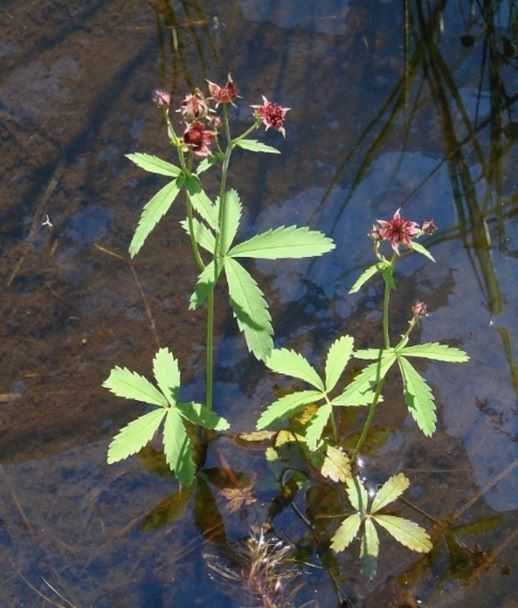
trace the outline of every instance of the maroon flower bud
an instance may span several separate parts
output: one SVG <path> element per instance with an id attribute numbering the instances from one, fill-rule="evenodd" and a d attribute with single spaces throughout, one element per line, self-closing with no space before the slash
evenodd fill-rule
<path id="1" fill-rule="evenodd" d="M 430 235 L 434 233 L 437 229 L 437 227 L 433 219 L 431 219 L 423 222 L 421 229 L 423 234 Z"/>
<path id="2" fill-rule="evenodd" d="M 206 99 L 200 91 L 197 88 L 193 94 L 188 94 L 181 103 L 179 111 L 186 122 L 190 122 L 203 119 L 207 117 L 209 113 L 209 106 Z"/>
<path id="3" fill-rule="evenodd" d="M 420 229 L 417 223 L 401 217 L 399 208 L 390 220 L 377 220 L 378 225 L 377 230 L 378 238 L 389 241 L 394 252 L 399 256 L 399 246 L 402 244 L 410 248 L 412 245 L 412 238 L 420 234 Z"/>
<path id="4" fill-rule="evenodd" d="M 420 301 L 417 301 L 412 307 L 412 314 L 414 318 L 422 318 L 428 315 L 428 312 L 426 304 Z"/>
<path id="5" fill-rule="evenodd" d="M 382 240 L 379 227 L 374 224 L 368 234 L 369 238 L 370 238 L 374 241 L 378 241 L 378 242 Z"/>
<path id="6" fill-rule="evenodd" d="M 216 137 L 216 132 L 208 130 L 206 126 L 201 121 L 196 121 L 187 126 L 183 136 L 183 140 L 186 146 L 192 151 L 195 156 L 202 158 L 209 156 L 211 153 L 210 147 Z"/>
<path id="7" fill-rule="evenodd" d="M 210 81 L 207 81 L 210 95 L 212 99 L 216 102 L 216 109 L 221 104 L 230 104 L 234 105 L 233 103 L 238 96 L 238 91 L 237 87 L 233 81 L 230 73 L 227 78 L 227 83 L 222 86 Z"/>
<path id="8" fill-rule="evenodd" d="M 153 90 L 152 99 L 155 104 L 156 105 L 161 108 L 168 108 L 171 102 L 171 98 L 170 94 L 165 91 L 160 89 Z"/>
<path id="9" fill-rule="evenodd" d="M 262 96 L 263 101 L 263 105 L 253 105 L 251 106 L 255 111 L 256 118 L 260 119 L 268 131 L 270 127 L 278 131 L 285 137 L 286 135 L 284 124 L 285 117 L 290 108 L 285 108 L 275 103 L 268 101 L 266 97 Z"/>

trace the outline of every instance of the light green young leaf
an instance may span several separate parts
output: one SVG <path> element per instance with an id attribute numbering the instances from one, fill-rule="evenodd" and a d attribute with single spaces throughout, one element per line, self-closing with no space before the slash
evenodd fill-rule
<path id="1" fill-rule="evenodd" d="M 277 423 L 294 415 L 303 407 L 311 403 L 317 402 L 322 399 L 322 394 L 317 391 L 311 391 L 310 390 L 292 393 L 284 396 L 275 401 L 268 406 L 261 415 L 256 426 L 257 430 L 261 430 L 275 423 Z"/>
<path id="2" fill-rule="evenodd" d="M 185 182 L 185 186 L 192 206 L 195 212 L 199 214 L 201 218 L 205 221 L 210 228 L 217 232 L 218 228 L 218 216 L 216 207 L 204 191 L 199 180 L 196 176 L 191 175 L 186 177 Z"/>
<path id="3" fill-rule="evenodd" d="M 139 220 L 137 228 L 130 244 L 129 251 L 131 258 L 134 258 L 141 248 L 148 236 L 160 220 L 167 212 L 173 203 L 179 192 L 179 189 L 176 180 L 169 183 L 156 193 L 144 207 L 143 211 Z"/>
<path id="4" fill-rule="evenodd" d="M 215 238 L 213 233 L 204 223 L 199 221 L 194 217 L 192 221 L 193 227 L 193 234 L 196 241 L 199 245 L 212 254 L 214 253 L 215 245 Z M 190 236 L 189 221 L 186 219 L 180 222 L 181 225 L 185 232 Z"/>
<path id="5" fill-rule="evenodd" d="M 456 363 L 463 363 L 469 361 L 469 355 L 460 349 L 443 344 L 435 342 L 415 345 L 409 347 L 405 347 L 401 352 L 402 355 L 407 356 L 418 357 L 447 362 Z"/>
<path id="6" fill-rule="evenodd" d="M 380 348 L 369 348 L 367 349 L 363 349 L 355 350 L 353 354 L 354 358 L 362 360 L 378 360 L 380 353 Z M 385 357 L 394 352 L 393 348 L 388 350 L 383 350 L 382 357 Z"/>
<path id="7" fill-rule="evenodd" d="M 327 393 L 330 393 L 334 388 L 348 363 L 352 353 L 354 340 L 351 336 L 346 335 L 338 339 L 334 342 L 329 350 L 326 361 L 326 366 L 325 370 L 326 378 L 325 384 Z"/>
<path id="8" fill-rule="evenodd" d="M 262 259 L 301 258 L 319 256 L 334 249 L 335 245 L 333 241 L 318 231 L 312 230 L 306 227 L 290 226 L 286 227 L 282 226 L 256 235 L 248 240 L 238 244 L 229 251 L 228 255 L 232 257 L 248 257 Z"/>
<path id="9" fill-rule="evenodd" d="M 137 453 L 150 442 L 157 431 L 167 411 L 165 408 L 158 408 L 134 420 L 120 430 L 109 445 L 107 457 L 107 463 L 110 464 L 117 462 Z"/>
<path id="10" fill-rule="evenodd" d="M 362 537 L 360 555 L 360 557 L 371 556 L 369 557 L 377 558 L 379 554 L 379 539 L 377 531 L 370 517 L 365 518 L 365 524 L 364 534 Z"/>
<path id="11" fill-rule="evenodd" d="M 368 501 L 368 494 L 366 489 L 361 480 L 357 477 L 348 479 L 346 483 L 346 491 L 352 507 L 361 513 L 365 513 L 367 511 Z"/>
<path id="12" fill-rule="evenodd" d="M 181 169 L 173 164 L 166 161 L 158 157 L 145 153 L 134 153 L 125 155 L 128 159 L 141 168 L 149 172 L 166 176 L 177 177 L 182 173 Z"/>
<path id="13" fill-rule="evenodd" d="M 353 406 L 366 405 L 371 403 L 373 398 L 376 385 L 378 378 L 378 361 L 376 361 L 368 366 L 347 386 L 342 394 L 332 400 L 332 405 L 345 406 Z M 388 352 L 382 359 L 379 372 L 379 380 L 384 378 L 396 360 L 396 355 L 392 352 Z"/>
<path id="14" fill-rule="evenodd" d="M 110 376 L 106 379 L 102 386 L 110 391 L 117 396 L 159 406 L 167 406 L 168 404 L 166 397 L 150 382 L 144 377 L 135 372 L 117 366 L 111 370 Z"/>
<path id="15" fill-rule="evenodd" d="M 380 510 L 397 499 L 403 494 L 410 484 L 409 480 L 402 472 L 389 478 L 377 492 L 372 503 L 370 511 L 373 514 Z"/>
<path id="16" fill-rule="evenodd" d="M 280 154 L 280 151 L 257 140 L 253 139 L 242 139 L 236 142 L 236 144 L 239 147 L 243 149 L 255 152 L 259 152 L 275 154 Z"/>
<path id="17" fill-rule="evenodd" d="M 436 429 L 436 424 L 437 420 L 435 403 L 432 391 L 426 382 L 415 369 L 408 360 L 401 356 L 398 361 L 403 379 L 405 402 L 412 416 L 423 433 L 427 437 L 431 436 Z"/>
<path id="18" fill-rule="evenodd" d="M 333 551 L 337 553 L 345 550 L 349 546 L 356 536 L 359 530 L 362 520 L 359 514 L 355 512 L 355 514 L 348 516 L 342 523 L 333 536 L 331 542 L 331 547 Z"/>
<path id="19" fill-rule="evenodd" d="M 360 291 L 364 284 L 368 281 L 378 273 L 380 269 L 378 263 L 372 265 L 365 269 L 352 286 L 349 291 L 349 294 L 354 294 Z"/>
<path id="20" fill-rule="evenodd" d="M 200 274 L 199 274 L 195 289 L 190 298 L 189 306 L 189 310 L 196 310 L 205 302 L 214 284 L 215 274 L 214 262 L 210 262 Z"/>
<path id="21" fill-rule="evenodd" d="M 310 451 L 316 451 L 326 425 L 332 412 L 332 406 L 326 403 L 326 404 L 319 407 L 315 415 L 311 419 L 307 427 L 305 437 L 306 443 Z"/>
<path id="22" fill-rule="evenodd" d="M 417 242 L 412 242 L 410 248 L 414 251 L 426 257 L 432 261 L 432 262 L 436 262 L 435 258 L 433 256 L 428 249 L 427 250 L 424 246 Z"/>
<path id="23" fill-rule="evenodd" d="M 205 172 L 213 166 L 218 162 L 218 157 L 214 156 L 209 158 L 204 158 L 198 165 L 196 169 L 196 175 L 200 175 Z"/>
<path id="24" fill-rule="evenodd" d="M 224 418 L 218 415 L 213 411 L 208 409 L 200 404 L 192 402 L 179 404 L 177 410 L 181 415 L 195 425 L 200 426 L 211 430 L 224 431 L 230 428 L 228 421 Z"/>
<path id="25" fill-rule="evenodd" d="M 351 463 L 347 454 L 340 449 L 331 445 L 327 445 L 326 454 L 321 469 L 321 474 L 332 481 L 345 483 L 351 476 Z"/>
<path id="26" fill-rule="evenodd" d="M 420 526 L 414 522 L 400 517 L 389 515 L 382 515 L 378 514 L 372 517 L 376 522 L 384 528 L 401 544 L 414 551 L 422 553 L 428 553 L 432 548 L 432 542 L 427 532 Z"/>
<path id="27" fill-rule="evenodd" d="M 178 362 L 170 351 L 166 348 L 161 348 L 154 357 L 153 366 L 154 375 L 158 385 L 170 404 L 176 403 L 175 392 L 179 387 L 181 380 Z"/>
<path id="28" fill-rule="evenodd" d="M 302 355 L 292 350 L 286 348 L 274 349 L 269 357 L 264 364 L 271 370 L 277 373 L 287 375 L 304 381 L 323 392 L 325 390 L 324 383 L 316 371 Z"/>
<path id="29" fill-rule="evenodd" d="M 195 467 L 192 454 L 192 445 L 180 415 L 177 408 L 170 408 L 167 412 L 167 417 L 164 425 L 163 440 L 164 450 L 167 462 L 179 481 L 188 485 L 192 484 L 195 474 Z"/>
<path id="30" fill-rule="evenodd" d="M 242 212 L 242 205 L 238 193 L 235 189 L 231 189 L 226 193 L 225 202 L 225 226 L 223 252 L 226 254 L 236 236 L 240 221 Z M 219 214 L 219 196 L 216 202 L 217 213 Z"/>
<path id="31" fill-rule="evenodd" d="M 271 318 L 264 295 L 251 275 L 236 261 L 231 258 L 225 258 L 224 267 L 227 280 L 232 308 L 239 328 L 244 334 L 248 349 L 260 360 L 265 360 L 271 353 L 273 346 L 273 329 L 271 323 Z"/>

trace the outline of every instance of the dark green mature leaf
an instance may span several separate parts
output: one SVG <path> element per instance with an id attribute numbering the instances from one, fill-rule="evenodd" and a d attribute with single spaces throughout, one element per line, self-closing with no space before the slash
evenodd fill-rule
<path id="1" fill-rule="evenodd" d="M 378 378 L 378 361 L 376 361 L 368 366 L 347 386 L 342 394 L 332 400 L 333 405 L 343 406 L 366 405 L 371 403 L 373 398 L 376 385 Z M 384 378 L 396 360 L 396 355 L 391 352 L 382 357 L 379 373 L 379 380 Z"/>
<path id="2" fill-rule="evenodd" d="M 408 478 L 403 473 L 399 473 L 389 478 L 378 491 L 375 496 L 370 509 L 371 513 L 375 513 L 394 501 L 401 496 L 410 485 Z"/>
<path id="3" fill-rule="evenodd" d="M 332 550 L 337 553 L 345 550 L 352 542 L 358 533 L 362 520 L 359 513 L 355 513 L 345 519 L 332 537 L 331 544 Z"/>
<path id="4" fill-rule="evenodd" d="M 256 428 L 261 430 L 273 424 L 290 417 L 299 412 L 301 408 L 311 403 L 317 402 L 322 399 L 322 394 L 317 391 L 311 391 L 310 390 L 292 393 L 284 396 L 275 401 L 268 406 L 261 415 L 257 423 Z"/>
<path id="5" fill-rule="evenodd" d="M 273 346 L 273 329 L 271 325 L 271 318 L 264 295 L 251 275 L 236 261 L 231 258 L 225 258 L 224 267 L 232 306 L 239 328 L 244 334 L 248 349 L 260 360 L 265 360 L 271 353 Z"/>
<path id="6" fill-rule="evenodd" d="M 248 257 L 262 259 L 301 258 L 319 256 L 334 249 L 335 245 L 333 241 L 320 232 L 305 227 L 290 226 L 286 227 L 282 226 L 256 235 L 248 240 L 238 244 L 229 251 L 228 255 L 232 257 Z"/>
<path id="7" fill-rule="evenodd" d="M 414 522 L 397 516 L 376 514 L 373 518 L 376 522 L 388 531 L 399 543 L 416 552 L 425 553 L 429 552 L 433 547 L 428 533 L 420 526 Z"/>
<path id="8" fill-rule="evenodd" d="M 404 389 L 404 398 L 410 413 L 425 436 L 430 436 L 435 432 L 437 422 L 436 409 L 433 394 L 430 388 L 426 382 L 415 369 L 408 360 L 401 356 L 398 361 L 403 379 Z"/>
<path id="9" fill-rule="evenodd" d="M 102 386 L 110 391 L 117 396 L 159 406 L 167 406 L 168 402 L 165 396 L 150 382 L 144 377 L 127 369 L 116 366 L 111 372 L 109 377 L 105 381 Z"/>
<path id="10" fill-rule="evenodd" d="M 189 310 L 196 310 L 205 302 L 214 284 L 215 278 L 215 266 L 212 260 L 205 268 L 198 277 L 194 293 L 191 295 L 189 305 Z"/>
<path id="11" fill-rule="evenodd" d="M 325 389 L 324 384 L 317 372 L 302 355 L 292 350 L 285 348 L 273 350 L 265 363 L 268 368 L 277 373 L 286 375 L 303 380 L 321 391 Z"/>
<path id="12" fill-rule="evenodd" d="M 170 351 L 166 348 L 162 348 L 156 353 L 153 364 L 154 375 L 158 385 L 170 404 L 174 404 L 176 400 L 175 391 L 179 388 L 181 380 L 178 362 Z"/>
<path id="13" fill-rule="evenodd" d="M 185 178 L 185 185 L 189 199 L 194 210 L 206 223 L 210 228 L 217 232 L 218 228 L 218 216 L 216 207 L 204 191 L 199 180 L 196 176 L 190 175 Z"/>
<path id="14" fill-rule="evenodd" d="M 257 140 L 253 139 L 241 139 L 236 142 L 237 146 L 241 148 L 249 151 L 267 153 L 276 154 L 280 154 L 280 151 Z"/>
<path id="15" fill-rule="evenodd" d="M 191 442 L 184 425 L 181 416 L 176 408 L 170 408 L 167 412 L 167 417 L 164 424 L 163 443 L 167 462 L 179 481 L 188 485 L 192 484 L 195 474 L 195 466 L 193 460 Z"/>
<path id="16" fill-rule="evenodd" d="M 460 349 L 436 342 L 415 345 L 402 349 L 401 354 L 405 356 L 418 357 L 439 361 L 455 363 L 463 363 L 469 361 L 469 355 Z"/>
<path id="17" fill-rule="evenodd" d="M 148 236 L 160 220 L 167 212 L 176 198 L 179 192 L 179 188 L 176 179 L 165 186 L 150 199 L 150 201 L 145 205 L 129 248 L 129 252 L 132 259 L 138 253 Z"/>
<path id="18" fill-rule="evenodd" d="M 158 529 L 166 525 L 170 525 L 178 521 L 182 520 L 186 513 L 192 494 L 192 488 L 188 487 L 183 487 L 178 490 L 158 503 L 151 511 L 147 513 L 141 527 L 145 531 Z M 169 476 L 170 474 L 169 469 L 166 469 Z"/>
<path id="19" fill-rule="evenodd" d="M 354 340 L 351 336 L 346 335 L 338 339 L 334 342 L 329 350 L 326 361 L 326 366 L 325 371 L 326 375 L 326 379 L 325 383 L 327 392 L 329 393 L 334 389 L 350 358 L 353 350 Z"/>
<path id="20" fill-rule="evenodd" d="M 433 256 L 424 246 L 417 242 L 412 242 L 411 247 L 412 250 L 426 257 L 432 261 L 432 262 L 436 262 L 435 258 Z"/>
<path id="21" fill-rule="evenodd" d="M 319 445 L 320 439 L 332 413 L 332 406 L 326 403 L 318 408 L 317 412 L 311 419 L 307 427 L 305 437 L 306 443 L 310 451 L 315 451 Z"/>
<path id="22" fill-rule="evenodd" d="M 166 408 L 158 408 L 134 420 L 120 430 L 109 445 L 107 457 L 107 463 L 110 464 L 120 461 L 140 451 L 154 436 L 167 412 Z"/>
<path id="23" fill-rule="evenodd" d="M 197 403 L 192 402 L 179 404 L 178 411 L 182 416 L 194 424 L 212 430 L 223 431 L 229 429 L 230 425 L 226 419 L 218 415 L 213 411 Z"/>
<path id="24" fill-rule="evenodd" d="M 372 265 L 365 269 L 354 283 L 350 289 L 348 294 L 354 294 L 360 291 L 364 284 L 377 274 L 380 270 L 378 262 L 377 264 Z"/>
<path id="25" fill-rule="evenodd" d="M 125 155 L 128 159 L 141 168 L 149 172 L 166 176 L 177 177 L 182 173 L 181 169 L 173 164 L 166 161 L 158 157 L 145 153 L 134 153 Z"/>
<path id="26" fill-rule="evenodd" d="M 195 240 L 199 245 L 212 254 L 214 253 L 215 245 L 215 238 L 213 233 L 204 223 L 199 221 L 194 217 L 192 221 L 193 227 L 193 235 Z M 180 222 L 181 226 L 190 237 L 190 231 L 188 218 Z"/>
<path id="27" fill-rule="evenodd" d="M 225 202 L 225 227 L 224 236 L 223 253 L 226 254 L 235 238 L 240 222 L 242 211 L 242 205 L 238 193 L 235 189 L 231 189 L 226 193 Z M 216 208 L 219 215 L 219 196 L 216 202 Z"/>

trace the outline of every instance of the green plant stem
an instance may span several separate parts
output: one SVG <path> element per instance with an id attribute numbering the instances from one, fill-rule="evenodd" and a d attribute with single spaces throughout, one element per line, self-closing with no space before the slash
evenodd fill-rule
<path id="1" fill-rule="evenodd" d="M 389 320 L 390 302 L 391 290 L 391 286 L 386 278 L 385 280 L 384 304 L 383 311 L 383 329 L 384 337 L 385 349 L 390 349 L 390 339 Z"/>
<path id="2" fill-rule="evenodd" d="M 205 264 L 202 258 L 197 241 L 194 235 L 193 212 L 192 206 L 187 189 L 185 189 L 185 193 L 189 233 L 191 241 L 191 245 L 194 259 L 200 273 L 205 268 Z M 192 156 L 190 156 L 188 162 L 186 163 L 183 151 L 180 146 L 178 150 L 178 154 L 181 166 L 186 176 L 190 177 L 192 169 Z"/>

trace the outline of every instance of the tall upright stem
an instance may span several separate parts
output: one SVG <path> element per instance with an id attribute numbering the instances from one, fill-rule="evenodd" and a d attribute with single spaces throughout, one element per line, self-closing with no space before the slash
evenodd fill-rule
<path id="1" fill-rule="evenodd" d="M 206 406 L 209 410 L 213 408 L 214 359 L 214 329 L 215 307 L 215 288 L 221 270 L 220 266 L 225 240 L 225 219 L 226 187 L 229 165 L 233 147 L 230 130 L 227 107 L 224 104 L 223 109 L 224 126 L 227 144 L 222 165 L 219 199 L 218 229 L 215 240 L 214 257 L 214 279 L 209 291 L 207 302 L 208 307 L 206 339 Z"/>

